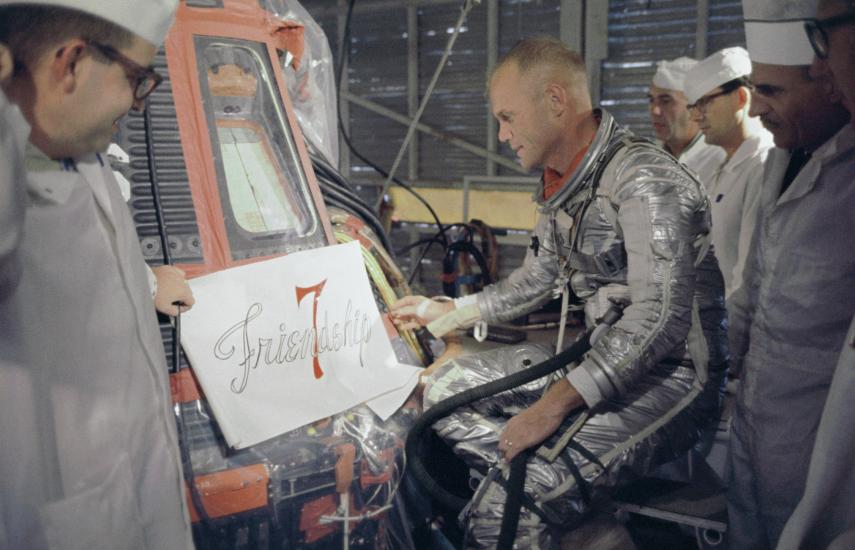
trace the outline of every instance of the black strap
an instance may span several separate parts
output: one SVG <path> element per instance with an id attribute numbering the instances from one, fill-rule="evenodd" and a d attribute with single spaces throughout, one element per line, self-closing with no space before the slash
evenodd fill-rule
<path id="1" fill-rule="evenodd" d="M 561 458 L 565 463 L 574 479 L 579 489 L 582 500 L 587 506 L 590 502 L 591 498 L 590 487 L 588 483 L 581 474 L 581 473 L 578 467 L 572 459 L 564 453 L 561 453 Z"/>
<path id="2" fill-rule="evenodd" d="M 606 469 L 605 467 L 596 455 L 586 448 L 580 443 L 576 441 L 571 439 L 568 443 L 568 447 L 569 447 L 577 452 L 584 458 L 604 470 Z"/>
<path id="3" fill-rule="evenodd" d="M 539 517 L 545 524 L 556 524 L 560 522 L 556 518 L 552 518 L 545 510 L 541 508 L 531 496 L 523 491 L 521 497 L 523 506 Z M 511 488 L 508 481 L 498 475 L 493 481 L 497 483 L 505 489 L 508 494 Z"/>
<path id="4" fill-rule="evenodd" d="M 610 277 L 616 276 L 626 264 L 626 250 L 622 241 L 615 241 L 611 247 L 596 254 L 586 254 L 579 251 L 574 251 L 569 258 L 569 264 L 571 268 L 590 274 L 594 273 Z"/>

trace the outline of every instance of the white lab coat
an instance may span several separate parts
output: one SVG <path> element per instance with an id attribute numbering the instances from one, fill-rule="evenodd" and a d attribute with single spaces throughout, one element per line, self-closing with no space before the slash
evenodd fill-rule
<path id="1" fill-rule="evenodd" d="M 837 364 L 819 426 L 811 458 L 804 495 L 786 525 L 778 545 L 778 550 L 799 550 L 805 548 L 827 548 L 832 541 L 847 531 L 855 529 L 855 469 L 851 466 L 855 453 L 855 409 L 852 405 L 852 397 L 855 393 L 855 319 L 853 319 Z"/>
<path id="2" fill-rule="evenodd" d="M 682 152 L 678 158 L 680 162 L 688 167 L 698 175 L 700 180 L 706 189 L 707 185 L 707 181 L 725 161 L 726 153 L 724 149 L 718 146 L 707 144 L 702 133 L 698 132 L 691 142 Z"/>
<path id="3" fill-rule="evenodd" d="M 24 212 L 25 190 L 22 183 L 25 177 L 24 164 L 24 148 L 31 129 L 16 105 L 10 103 L 0 88 L 0 301 L 16 285 L 19 274 L 19 265 L 16 254 L 22 235 Z"/>
<path id="4" fill-rule="evenodd" d="M 95 155 L 79 160 L 70 172 L 31 148 L 27 160 L 27 202 L 23 238 L 16 252 L 22 268 L 19 284 L 0 305 L 0 490 L 0 549 L 138 549 L 155 550 L 193 548 L 183 488 L 182 472 L 164 355 L 136 232 L 109 169 Z"/>
<path id="5" fill-rule="evenodd" d="M 816 431 L 855 304 L 855 128 L 848 124 L 816 151 L 782 196 L 779 192 L 790 154 L 777 148 L 769 152 L 757 226 L 745 268 L 743 285 L 734 292 L 728 305 L 730 317 L 731 368 L 743 376 L 733 416 L 730 442 L 731 478 L 729 484 L 729 537 L 734 548 L 769 548 L 775 545 L 786 522 L 801 498 Z"/>
<path id="6" fill-rule="evenodd" d="M 769 150 L 774 147 L 773 135 L 759 126 L 756 131 L 743 142 L 730 159 L 716 169 L 712 177 L 702 180 L 706 188 L 710 199 L 713 225 L 711 235 L 716 257 L 725 282 L 725 297 L 729 297 L 733 290 L 741 284 L 745 260 L 754 230 L 762 183 L 764 166 Z"/>

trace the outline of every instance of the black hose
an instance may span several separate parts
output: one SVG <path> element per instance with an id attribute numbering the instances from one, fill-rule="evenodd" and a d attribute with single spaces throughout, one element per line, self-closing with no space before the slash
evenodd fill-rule
<path id="1" fill-rule="evenodd" d="M 207 527 L 209 517 L 203 503 L 197 487 L 196 487 L 190 451 L 187 441 L 188 433 L 186 422 L 181 403 L 176 403 L 175 406 L 180 432 L 178 436 L 179 447 L 182 455 L 182 463 L 185 480 L 188 484 L 191 500 L 203 525 Z M 180 303 L 176 303 L 179 312 L 175 317 L 174 337 L 172 346 L 174 370 L 176 374 L 180 371 L 180 358 L 181 348 L 180 344 L 181 324 Z"/>
<path id="2" fill-rule="evenodd" d="M 359 199 L 355 200 L 342 190 L 331 185 L 322 178 L 317 178 L 323 195 L 349 207 L 348 210 L 355 214 L 360 218 L 375 232 L 383 247 L 388 251 L 390 255 L 394 255 L 391 241 L 379 221 L 370 209 L 363 203 Z"/>
<path id="3" fill-rule="evenodd" d="M 143 112 L 144 132 L 147 150 L 147 163 L 150 176 L 151 191 L 155 209 L 155 215 L 162 247 L 162 252 L 165 265 L 172 265 L 171 251 L 169 245 L 168 233 L 164 216 L 159 188 L 159 178 L 157 173 L 153 139 L 153 130 L 151 121 L 150 104 L 150 96 L 145 99 L 145 107 Z"/>
<path id="4" fill-rule="evenodd" d="M 514 456 L 511 461 L 507 489 L 507 495 L 496 550 L 512 550 L 518 526 L 524 491 L 524 485 L 528 461 L 532 452 L 528 449 Z"/>
<path id="5" fill-rule="evenodd" d="M 482 285 L 487 286 L 493 282 L 491 278 L 487 264 L 481 251 L 468 240 L 458 240 L 447 247 L 443 261 L 443 275 L 450 274 L 454 274 L 456 266 L 454 264 L 457 260 L 458 253 L 463 252 L 470 254 L 475 259 L 480 271 Z M 448 297 L 456 298 L 456 281 L 450 282 L 443 280 L 442 284 L 443 290 Z"/>
<path id="6" fill-rule="evenodd" d="M 411 266 L 412 270 L 410 276 L 408 280 L 408 285 L 412 286 L 417 274 L 421 267 L 423 259 L 424 259 L 430 249 L 435 243 L 442 244 L 442 242 L 435 238 L 428 241 L 426 245 L 421 254 L 417 260 L 414 265 Z"/>
<path id="7" fill-rule="evenodd" d="M 317 180 L 321 185 L 330 189 L 345 200 L 356 204 L 359 209 L 366 212 L 366 217 L 370 219 L 372 224 L 382 227 L 381 222 L 374 212 L 361 197 L 347 187 L 343 186 L 323 173 L 317 173 Z"/>
<path id="8" fill-rule="evenodd" d="M 455 495 L 446 490 L 430 476 L 424 465 L 424 433 L 434 423 L 456 409 L 470 403 L 527 383 L 556 371 L 563 367 L 580 359 L 591 347 L 590 340 L 596 326 L 585 331 L 577 341 L 565 350 L 534 366 L 452 396 L 439 402 L 427 411 L 415 422 L 408 435 L 405 448 L 410 470 L 414 477 L 433 498 L 449 509 L 459 511 L 468 503 L 467 499 Z M 515 538 L 524 491 L 524 483 L 528 459 L 534 449 L 526 449 L 512 459 L 503 519 L 497 549 L 511 549 Z M 611 326 L 619 320 L 629 301 L 611 299 L 611 307 L 597 323 Z"/>
<path id="9" fill-rule="evenodd" d="M 355 194 L 356 190 L 352 184 L 335 168 L 319 155 L 310 155 L 313 166 L 316 172 L 320 171 L 324 173 L 329 179 L 333 180 L 337 183 L 346 188 L 351 192 Z"/>
<path id="10" fill-rule="evenodd" d="M 443 400 L 426 411 L 414 424 L 408 434 L 405 447 L 410 470 L 415 478 L 433 498 L 451 510 L 460 510 L 467 504 L 467 499 L 456 496 L 445 489 L 431 477 L 424 465 L 423 458 L 425 432 L 438 420 L 444 417 L 457 408 L 524 384 L 547 375 L 581 358 L 590 348 L 590 336 L 594 329 L 588 329 L 578 340 L 567 349 L 536 365 L 480 386 L 472 388 Z"/>
<path id="11" fill-rule="evenodd" d="M 149 96 L 145 101 L 145 108 L 143 112 L 144 126 L 144 132 L 147 150 L 147 160 L 157 225 L 162 245 L 163 260 L 165 265 L 173 265 L 169 244 L 168 231 L 159 190 L 159 180 L 156 169 L 155 151 L 152 128 Z M 209 517 L 202 503 L 201 497 L 196 486 L 190 452 L 186 439 L 187 434 L 185 417 L 180 403 L 176 403 L 175 410 L 179 433 L 177 434 L 184 478 L 188 485 L 191 499 L 203 527 L 207 528 Z M 175 375 L 181 371 L 180 356 L 181 349 L 180 342 L 181 329 L 180 320 L 180 308 L 183 303 L 175 302 L 178 312 L 175 318 L 175 324 L 173 330 L 172 353 L 173 371 Z"/>

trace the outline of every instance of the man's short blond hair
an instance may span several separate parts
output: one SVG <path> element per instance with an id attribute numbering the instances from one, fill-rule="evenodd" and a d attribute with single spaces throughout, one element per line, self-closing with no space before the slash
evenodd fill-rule
<path id="1" fill-rule="evenodd" d="M 511 50 L 500 59 L 488 76 L 488 86 L 498 70 L 512 63 L 516 66 L 521 76 L 532 73 L 536 70 L 541 70 L 544 76 L 553 79 L 559 79 L 566 87 L 587 91 L 587 75 L 584 60 L 578 53 L 572 50 L 559 40 L 549 36 L 536 36 L 523 39 L 513 46 Z"/>

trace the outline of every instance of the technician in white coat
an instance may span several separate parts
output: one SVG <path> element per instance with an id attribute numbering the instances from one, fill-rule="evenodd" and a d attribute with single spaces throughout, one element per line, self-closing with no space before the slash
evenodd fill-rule
<path id="1" fill-rule="evenodd" d="M 803 21 L 815 14 L 816 1 L 743 0 L 746 34 L 755 90 L 751 110 L 772 133 L 777 147 L 769 153 L 756 230 L 741 287 L 734 292 L 728 305 L 730 317 L 731 369 L 741 370 L 742 379 L 733 415 L 730 443 L 732 475 L 728 487 L 729 526 L 728 535 L 732 548 L 774 548 L 785 524 L 801 498 L 816 431 L 837 361 L 855 308 L 855 254 L 852 250 L 852 237 L 855 233 L 855 128 L 848 124 L 849 114 L 835 100 L 827 80 L 807 74 L 814 55 L 804 33 Z"/>
<path id="2" fill-rule="evenodd" d="M 810 463 L 804 495 L 786 525 L 778 545 L 778 550 L 796 550 L 804 548 L 825 548 L 843 550 L 855 547 L 855 470 L 852 466 L 852 458 L 855 454 L 855 409 L 852 405 L 852 397 L 855 392 L 855 319 L 853 319 L 843 345 L 820 422 Z M 838 90 L 844 95 L 844 104 L 852 115 L 855 110 L 855 6 L 848 0 L 820 0 L 815 20 L 807 25 L 816 57 L 811 69 L 817 76 L 830 73 Z"/>
<path id="3" fill-rule="evenodd" d="M 17 283 L 20 273 L 17 250 L 21 240 L 24 214 L 24 187 L 19 183 L 25 179 L 24 162 L 24 148 L 31 129 L 17 106 L 10 103 L 0 87 L 0 301 L 4 298 Z M 11 52 L 5 44 L 0 43 L 0 86 L 11 78 L 13 67 Z"/>
<path id="4" fill-rule="evenodd" d="M 664 149 L 699 175 L 702 183 L 706 184 L 706 180 L 724 160 L 725 153 L 720 147 L 706 144 L 696 122 L 692 120 L 686 108 L 688 101 L 683 91 L 687 73 L 697 64 L 696 60 L 686 57 L 681 57 L 671 61 L 665 60 L 658 62 L 648 93 L 649 112 L 655 136 Z"/>
<path id="5" fill-rule="evenodd" d="M 0 0 L 0 42 L 8 45 L 17 63 L 12 77 L 2 85 L 6 96 L 18 105 L 32 128 L 26 153 L 26 178 L 16 175 L 18 217 L 1 228 L 23 232 L 16 250 L 2 259 L 3 265 L 18 261 L 21 275 L 0 303 L 0 540 L 0 549 L 177 549 L 193 547 L 183 486 L 182 469 L 163 350 L 136 231 L 108 166 L 100 154 L 109 144 L 116 120 L 133 107 L 139 108 L 158 79 L 149 66 L 172 21 L 177 0 L 31 0 L 27 2 Z M 4 143 L 3 157 L 13 153 Z"/>
<path id="6" fill-rule="evenodd" d="M 762 182 L 764 165 L 768 152 L 774 145 L 772 135 L 762 127 L 758 118 L 749 116 L 751 93 L 749 80 L 751 73 L 751 62 L 747 51 L 739 47 L 722 49 L 701 61 L 688 72 L 685 82 L 685 92 L 692 120 L 696 122 L 707 144 L 721 147 L 725 153 L 725 160 L 703 181 L 710 199 L 713 223 L 711 235 L 716 257 L 725 280 L 725 296 L 729 297 L 733 290 L 741 284 L 741 274 L 754 229 Z"/>

